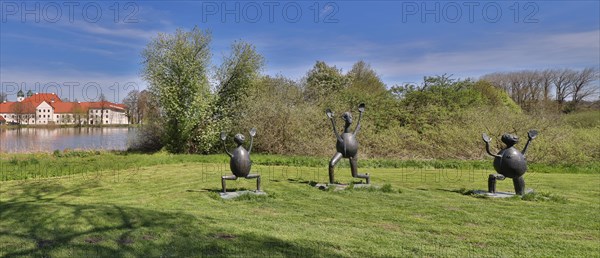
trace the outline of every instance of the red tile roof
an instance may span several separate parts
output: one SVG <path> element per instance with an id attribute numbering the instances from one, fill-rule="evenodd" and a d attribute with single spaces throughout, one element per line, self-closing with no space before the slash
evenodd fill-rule
<path id="1" fill-rule="evenodd" d="M 125 105 L 121 104 L 112 103 L 107 101 L 101 102 L 82 102 L 78 103 L 74 102 L 59 102 L 51 103 L 51 106 L 54 107 L 54 113 L 75 113 L 75 111 L 82 112 L 87 112 L 91 109 L 103 109 L 121 111 L 125 111 L 126 109 Z"/>
<path id="2" fill-rule="evenodd" d="M 39 93 L 31 96 L 31 97 L 26 98 L 21 102 L 29 102 L 36 103 L 36 108 L 41 102 L 45 101 L 48 103 L 52 103 L 52 101 L 57 102 L 62 102 L 62 101 L 58 96 L 58 95 L 51 93 Z"/>
<path id="3" fill-rule="evenodd" d="M 19 110 L 19 113 L 35 113 L 37 107 L 44 101 L 54 108 L 54 113 L 64 113 L 87 112 L 91 109 L 109 109 L 124 112 L 126 108 L 125 104 L 118 104 L 106 101 L 96 102 L 63 102 L 56 94 L 46 93 L 39 93 L 27 98 L 26 98 L 21 102 L 8 102 L 0 103 L 0 113 L 15 113 Z"/>
<path id="4" fill-rule="evenodd" d="M 78 103 L 68 102 L 55 102 L 50 105 L 54 108 L 54 113 L 75 113 L 75 111 L 80 112 L 85 112 L 87 111 L 82 108 L 79 108 L 79 110 L 76 109 L 74 105 Z"/>
<path id="5" fill-rule="evenodd" d="M 37 105 L 35 105 L 31 102 L 6 102 L 4 103 L 0 103 L 0 113 L 35 113 L 35 108 L 36 110 Z"/>
<path id="6" fill-rule="evenodd" d="M 12 105 L 17 102 L 2 102 L 4 103 L 0 103 L 0 113 L 12 113 Z"/>

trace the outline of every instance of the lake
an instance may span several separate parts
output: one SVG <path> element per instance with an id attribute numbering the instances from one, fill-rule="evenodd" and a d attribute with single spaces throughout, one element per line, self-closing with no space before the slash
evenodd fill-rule
<path id="1" fill-rule="evenodd" d="M 0 129 L 0 152 L 14 153 L 41 152 L 51 152 L 55 150 L 75 149 L 90 150 L 124 150 L 128 148 L 128 143 L 134 139 L 138 128 L 117 127 L 119 128 L 95 127 L 85 127 L 83 128 L 30 128 L 8 129 Z"/>

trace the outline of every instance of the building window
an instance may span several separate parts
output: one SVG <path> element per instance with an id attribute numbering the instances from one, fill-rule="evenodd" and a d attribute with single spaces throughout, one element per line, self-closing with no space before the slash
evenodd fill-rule
<path id="1" fill-rule="evenodd" d="M 106 123 L 107 124 L 108 124 L 108 120 L 104 122 Z"/>
<path id="2" fill-rule="evenodd" d="M 108 118 L 108 115 L 104 116 L 107 118 Z"/>

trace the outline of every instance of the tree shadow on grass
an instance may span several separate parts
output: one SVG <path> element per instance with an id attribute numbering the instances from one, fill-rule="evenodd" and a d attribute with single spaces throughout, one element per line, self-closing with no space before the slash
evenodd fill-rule
<path id="1" fill-rule="evenodd" d="M 307 241 L 290 242 L 270 236 L 244 232 L 229 232 L 217 224 L 213 218 L 198 217 L 182 212 L 171 212 L 129 207 L 110 204 L 110 200 L 105 204 L 101 203 L 81 204 L 76 202 L 85 185 L 66 188 L 59 185 L 45 187 L 38 184 L 22 185 L 24 193 L 0 203 L 0 256 L 7 257 L 33 256 L 48 257 L 63 257 L 67 256 L 82 257 L 118 257 L 125 256 L 148 257 L 166 256 L 185 257 L 209 256 L 214 257 L 234 256 L 247 257 L 281 256 L 302 257 L 324 256 L 331 257 L 339 256 L 334 247 L 325 242 Z"/>
<path id="2" fill-rule="evenodd" d="M 312 180 L 294 179 L 291 178 L 286 180 L 291 183 L 306 184 L 313 187 L 320 183 L 319 182 Z"/>

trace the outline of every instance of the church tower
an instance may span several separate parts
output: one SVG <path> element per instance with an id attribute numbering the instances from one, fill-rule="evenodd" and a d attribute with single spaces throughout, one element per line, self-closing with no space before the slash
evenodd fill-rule
<path id="1" fill-rule="evenodd" d="M 22 90 L 19 90 L 17 93 L 17 101 L 20 102 L 24 100 L 24 96 L 25 96 Z"/>

